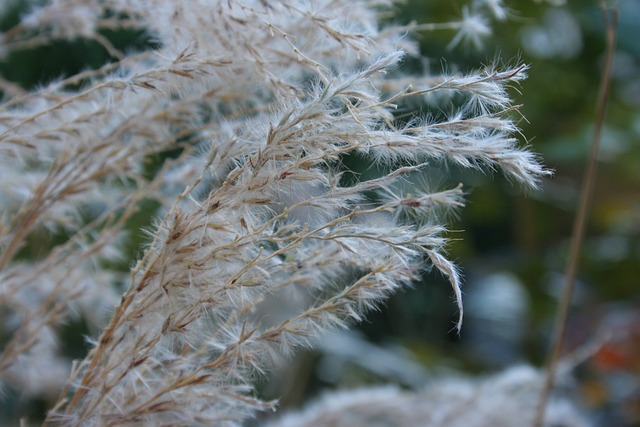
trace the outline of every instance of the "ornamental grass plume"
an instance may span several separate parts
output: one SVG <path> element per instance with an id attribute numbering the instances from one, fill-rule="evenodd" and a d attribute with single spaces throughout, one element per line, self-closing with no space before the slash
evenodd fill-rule
<path id="1" fill-rule="evenodd" d="M 299 426 L 316 427 L 342 426 L 357 427 L 412 427 L 416 426 L 435 427 L 443 426 L 454 427 L 498 427 L 531 426 L 535 418 L 537 402 L 544 383 L 544 374 L 528 366 L 515 366 L 491 376 L 479 379 L 449 376 L 435 381 L 422 390 L 412 391 L 402 390 L 394 386 L 368 388 L 328 393 L 299 412 L 288 413 L 267 424 L 268 427 L 295 427 Z M 572 386 L 567 383 L 563 390 L 556 392 L 550 404 L 543 426 L 572 427 L 588 427 L 592 425 L 584 416 L 568 390 Z"/>
<path id="2" fill-rule="evenodd" d="M 466 74 L 415 76 L 394 72 L 408 55 L 417 55 L 417 45 L 405 36 L 412 26 L 382 26 L 380 15 L 394 4 L 390 1 L 325 0 L 318 2 L 103 0 L 53 0 L 34 6 L 15 27 L 0 35 L 0 56 L 56 40 L 94 39 L 113 57 L 113 62 L 27 91 L 1 80 L 4 98 L 0 108 L 1 191 L 0 264 L 3 345 L 0 360 L 2 386 L 30 395 L 62 395 L 45 420 L 47 425 L 239 425 L 258 411 L 275 408 L 275 402 L 261 401 L 254 392 L 254 376 L 268 372 L 274 361 L 331 329 L 348 326 L 401 287 L 411 284 L 423 270 L 434 267 L 449 279 L 463 322 L 459 272 L 445 254 L 446 228 L 434 211 L 462 206 L 463 189 L 458 185 L 433 193 L 398 190 L 439 163 L 493 170 L 532 188 L 546 172 L 531 152 L 517 144 L 512 102 L 506 89 L 525 77 L 526 66 L 487 68 Z M 113 267 L 115 260 L 132 256 L 125 251 L 127 221 L 150 199 L 161 206 L 154 224 L 147 229 L 149 242 L 128 275 Z M 85 359 L 71 365 L 56 346 L 57 329 L 75 316 L 99 333 Z M 447 117 L 400 120 L 393 112 L 409 109 L 407 99 L 422 100 L 434 94 L 447 95 L 457 104 Z M 124 28 L 144 29 L 155 40 L 149 50 L 121 52 L 100 31 Z M 347 154 L 371 163 L 381 172 L 376 178 L 352 180 L 342 162 Z M 286 313 L 265 310 L 273 295 L 285 300 Z M 447 26 L 476 41 L 473 25 Z M 480 2 L 463 17 L 482 22 Z M 23 255 L 39 241 L 34 256 Z"/>

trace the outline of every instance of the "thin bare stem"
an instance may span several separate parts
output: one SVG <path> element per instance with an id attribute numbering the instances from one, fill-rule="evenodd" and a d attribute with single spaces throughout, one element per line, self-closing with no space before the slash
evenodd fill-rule
<path id="1" fill-rule="evenodd" d="M 560 358 L 566 333 L 566 328 L 579 262 L 579 257 L 584 238 L 586 222 L 592 200 L 597 168 L 597 159 L 601 140 L 601 136 L 610 90 L 611 73 L 613 62 L 617 31 L 618 13 L 617 9 L 607 10 L 603 7 L 603 13 L 606 26 L 606 42 L 607 55 L 599 91 L 596 118 L 591 150 L 582 184 L 580 201 L 573 229 L 569 257 L 566 268 L 563 292 L 559 307 L 556 315 L 554 327 L 554 339 L 547 364 L 547 371 L 534 422 L 534 427 L 542 427 L 544 420 L 547 404 L 554 386 L 556 373 Z"/>

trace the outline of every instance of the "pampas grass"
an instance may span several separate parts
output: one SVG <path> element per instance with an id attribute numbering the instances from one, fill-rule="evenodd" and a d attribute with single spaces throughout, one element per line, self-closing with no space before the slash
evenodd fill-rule
<path id="1" fill-rule="evenodd" d="M 450 163 L 466 168 L 498 171 L 526 187 L 536 188 L 545 171 L 532 153 L 518 144 L 509 89 L 525 77 L 527 66 L 487 67 L 465 74 L 414 76 L 401 71 L 404 57 L 417 55 L 417 46 L 405 33 L 433 29 L 456 29 L 452 44 L 468 39 L 475 45 L 489 32 L 482 9 L 500 11 L 500 2 L 477 3 L 457 25 L 383 27 L 380 16 L 392 2 L 326 0 L 318 2 L 190 1 L 53 0 L 33 7 L 17 26 L 0 36 L 0 55 L 48 44 L 53 40 L 93 39 L 105 48 L 113 62 L 26 92 L 3 80 L 4 99 L 0 107 L 1 192 L 0 267 L 4 343 L 0 359 L 0 376 L 4 386 L 31 395 L 61 396 L 47 416 L 46 425 L 239 425 L 259 411 L 275 409 L 275 402 L 261 401 L 254 392 L 254 377 L 269 371 L 275 361 L 331 330 L 348 326 L 427 269 L 435 268 L 449 279 L 462 326 L 462 297 L 458 268 L 446 257 L 447 228 L 437 210 L 459 209 L 463 204 L 463 189 L 456 182 L 438 190 L 405 192 L 412 176 L 429 173 L 430 164 Z M 146 230 L 149 241 L 127 275 L 108 265 L 131 254 L 123 252 L 126 221 L 150 198 L 162 206 L 154 223 Z M 76 316 L 98 331 L 86 359 L 72 363 L 60 354 L 55 338 L 58 327 Z M 449 116 L 436 121 L 419 116 L 399 122 L 393 112 L 435 93 L 459 100 Z M 121 52 L 100 33 L 101 29 L 143 29 L 154 38 L 154 50 Z M 351 182 L 344 178 L 343 156 L 352 154 L 379 167 L 379 177 Z M 56 234 L 66 237 L 42 249 L 36 258 L 19 256 L 29 239 Z M 287 309 L 273 313 L 267 308 L 274 297 Z M 150 159 L 163 159 L 151 173 L 148 167 Z"/>

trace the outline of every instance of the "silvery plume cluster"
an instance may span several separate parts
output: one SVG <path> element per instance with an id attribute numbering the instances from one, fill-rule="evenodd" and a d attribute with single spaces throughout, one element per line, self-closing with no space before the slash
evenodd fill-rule
<path id="1" fill-rule="evenodd" d="M 445 256 L 446 229 L 437 213 L 462 206 L 463 189 L 455 182 L 431 192 L 422 184 L 436 164 L 497 171 L 532 188 L 545 173 L 533 154 L 519 145 L 509 88 L 525 77 L 526 66 L 488 67 L 467 74 L 411 75 L 400 68 L 406 56 L 417 56 L 417 45 L 409 38 L 413 30 L 452 29 L 454 41 L 475 43 L 490 31 L 489 19 L 501 19 L 503 10 L 498 1 L 476 2 L 462 12 L 462 21 L 447 24 L 395 26 L 382 24 L 394 6 L 391 1 L 324 0 L 315 2 L 241 0 L 172 2 L 156 0 L 52 0 L 33 8 L 16 27 L 0 35 L 0 55 L 63 39 L 90 38 L 103 45 L 114 62 L 27 91 L 6 80 L 0 80 L 4 98 L 0 107 L 0 209 L 0 290 L 2 341 L 0 376 L 3 385 L 24 395 L 61 396 L 46 419 L 49 425 L 238 425 L 258 412 L 277 405 L 257 399 L 253 386 L 256 376 L 267 373 L 276 360 L 330 330 L 356 321 L 397 289 L 412 283 L 425 269 L 434 268 L 449 279 L 462 321 L 460 280 L 455 265 Z M 124 256 L 125 224 L 147 199 L 162 206 L 148 229 L 148 244 L 130 260 L 130 275 L 109 267 L 114 259 Z M 74 364 L 60 355 L 56 334 L 62 324 L 80 317 L 95 333 L 89 355 Z M 155 49 L 122 53 L 98 31 L 119 28 L 143 29 L 153 38 Z M 375 166 L 377 176 L 358 180 L 343 165 L 347 155 Z M 441 102 L 447 116 L 421 116 L 410 106 Z"/>
<path id="2" fill-rule="evenodd" d="M 270 427 L 294 427 L 305 426 L 322 427 L 337 426 L 360 427 L 413 427 L 417 426 L 478 427 L 496 427 L 533 426 L 540 392 L 545 376 L 529 366 L 515 366 L 488 377 L 474 380 L 468 378 L 451 376 L 436 380 L 423 389 L 414 391 L 402 390 L 395 386 L 376 387 L 328 393 L 299 412 L 289 413 L 266 425 Z M 548 406 L 544 426 L 571 427 L 587 427 L 591 425 L 577 407 L 571 395 L 572 384 L 567 383 L 562 385 Z"/>

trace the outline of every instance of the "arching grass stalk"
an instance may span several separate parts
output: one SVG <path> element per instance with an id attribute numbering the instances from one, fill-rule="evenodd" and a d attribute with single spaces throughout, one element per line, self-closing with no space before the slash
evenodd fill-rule
<path id="1" fill-rule="evenodd" d="M 547 364 L 547 371 L 533 427 L 542 427 L 545 415 L 546 407 L 555 383 L 555 378 L 566 332 L 567 320 L 572 299 L 579 262 L 579 258 L 585 234 L 586 222 L 592 199 L 596 176 L 598 155 L 603 125 L 610 92 L 611 73 L 613 62 L 617 31 L 618 15 L 617 9 L 607 10 L 603 5 L 602 9 L 606 27 L 606 45 L 607 53 L 600 86 L 594 130 L 591 149 L 582 185 L 579 205 L 572 233 L 569 255 L 565 273 L 565 280 L 562 295 L 556 315 L 554 327 L 554 337 Z"/>

